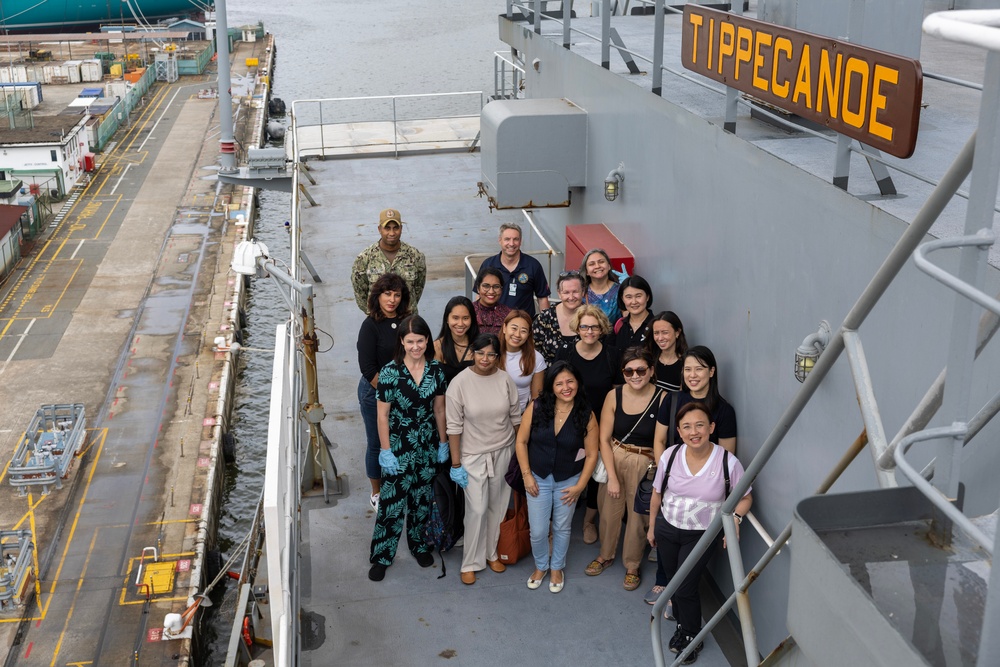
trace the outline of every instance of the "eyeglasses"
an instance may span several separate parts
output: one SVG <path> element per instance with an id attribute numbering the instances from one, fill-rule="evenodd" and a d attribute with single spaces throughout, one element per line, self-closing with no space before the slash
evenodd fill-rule
<path id="1" fill-rule="evenodd" d="M 578 327 L 579 331 L 583 332 L 586 331 L 595 332 L 599 332 L 601 329 L 600 325 L 590 325 L 580 324 Z"/>
<path id="2" fill-rule="evenodd" d="M 485 358 L 489 360 L 495 360 L 499 355 L 494 352 L 483 350 L 474 350 L 474 356 L 479 357 Z"/>
<path id="3" fill-rule="evenodd" d="M 622 371 L 624 378 L 631 378 L 634 374 L 638 377 L 644 377 L 650 368 L 649 367 L 635 368 L 624 368 Z"/>
<path id="4" fill-rule="evenodd" d="M 498 284 L 481 284 L 479 289 L 483 292 L 498 292 L 502 290 L 502 285 Z"/>

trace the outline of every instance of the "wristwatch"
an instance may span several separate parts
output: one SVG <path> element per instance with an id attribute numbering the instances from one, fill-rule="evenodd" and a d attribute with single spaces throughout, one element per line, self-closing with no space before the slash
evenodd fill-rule
<path id="1" fill-rule="evenodd" d="M 743 516 L 739 514 L 734 512 L 733 515 L 736 520 L 737 524 L 741 524 L 743 519 Z"/>

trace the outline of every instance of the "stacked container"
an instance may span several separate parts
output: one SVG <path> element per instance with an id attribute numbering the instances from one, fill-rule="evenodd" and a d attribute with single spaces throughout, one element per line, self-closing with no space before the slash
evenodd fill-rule
<path id="1" fill-rule="evenodd" d="M 103 76 L 101 61 L 94 59 L 82 61 L 80 70 L 82 82 L 98 82 L 102 80 Z"/>

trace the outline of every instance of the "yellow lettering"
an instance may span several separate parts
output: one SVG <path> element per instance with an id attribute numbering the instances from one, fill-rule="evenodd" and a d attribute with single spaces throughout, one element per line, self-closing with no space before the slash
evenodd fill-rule
<path id="1" fill-rule="evenodd" d="M 893 128 L 877 121 L 877 113 L 886 107 L 886 97 L 881 91 L 881 83 L 886 82 L 894 85 L 898 83 L 899 71 L 882 65 L 876 64 L 874 70 L 872 98 L 869 126 L 869 132 L 891 143 L 893 135 Z"/>
<path id="2" fill-rule="evenodd" d="M 835 70 L 831 73 L 830 53 L 825 49 L 821 49 L 819 63 L 816 108 L 817 113 L 823 113 L 825 98 L 828 102 L 830 116 L 835 119 L 838 117 L 838 111 L 841 81 L 841 67 L 843 57 L 841 53 L 837 53 Z"/>
<path id="3" fill-rule="evenodd" d="M 752 56 L 753 33 L 750 28 L 743 26 L 739 26 L 737 30 L 737 37 L 736 56 L 734 64 L 734 80 L 738 81 L 740 68 L 741 63 L 750 63 Z"/>
<path id="4" fill-rule="evenodd" d="M 864 112 L 867 106 L 868 84 L 870 71 L 868 63 L 858 58 L 852 56 L 847 60 L 844 72 L 844 89 L 842 97 L 841 114 L 843 122 L 855 128 L 862 128 L 866 116 Z M 855 78 L 859 78 L 858 93 L 858 107 L 856 111 L 852 111 L 849 107 L 849 103 L 854 86 L 853 82 Z"/>
<path id="5" fill-rule="evenodd" d="M 787 77 L 782 84 L 778 82 L 778 54 L 782 52 L 786 53 L 785 60 L 791 63 L 792 45 L 790 40 L 784 37 L 778 37 L 774 41 L 772 64 L 772 75 L 771 80 L 772 92 L 776 95 L 783 98 L 787 98 L 789 93 L 790 83 Z"/>
<path id="6" fill-rule="evenodd" d="M 714 18 L 710 17 L 709 26 L 708 53 L 707 69 L 711 70 L 713 66 L 714 33 Z"/>
<path id="7" fill-rule="evenodd" d="M 722 75 L 722 70 L 724 59 L 728 56 L 732 56 L 734 52 L 735 38 L 735 26 L 729 22 L 721 22 L 720 29 L 718 73 Z"/>
<path id="8" fill-rule="evenodd" d="M 766 92 L 769 89 L 768 80 L 760 76 L 760 72 L 763 67 L 764 61 L 764 57 L 760 50 L 762 46 L 770 46 L 772 42 L 772 34 L 761 32 L 757 32 L 754 49 L 754 60 L 753 77 L 752 82 L 754 87 Z"/>
<path id="9" fill-rule="evenodd" d="M 792 94 L 792 103 L 797 104 L 800 96 L 805 98 L 804 104 L 807 108 L 812 109 L 812 92 L 810 63 L 810 48 L 808 44 L 803 44 L 794 88 Z"/>
<path id="10" fill-rule="evenodd" d="M 698 41 L 698 32 L 703 23 L 703 16 L 696 14 L 692 12 L 689 16 L 689 21 L 693 27 L 692 51 L 691 58 L 692 63 L 697 63 Z"/>

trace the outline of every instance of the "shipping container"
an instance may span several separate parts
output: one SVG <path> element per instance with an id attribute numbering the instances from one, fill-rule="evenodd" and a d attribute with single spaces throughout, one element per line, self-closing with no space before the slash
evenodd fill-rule
<path id="1" fill-rule="evenodd" d="M 81 61 L 81 78 L 82 82 L 98 82 L 102 80 L 103 76 L 103 72 L 101 62 L 95 59 Z"/>
<path id="2" fill-rule="evenodd" d="M 81 65 L 81 61 L 77 60 L 73 60 L 71 61 L 66 61 L 63 66 L 70 83 L 81 83 L 81 74 L 80 69 Z"/>

